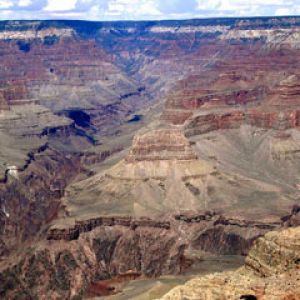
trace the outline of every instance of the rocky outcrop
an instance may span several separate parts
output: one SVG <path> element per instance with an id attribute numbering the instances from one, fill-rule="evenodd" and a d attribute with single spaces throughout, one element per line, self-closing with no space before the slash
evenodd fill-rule
<path id="1" fill-rule="evenodd" d="M 256 218 L 258 220 L 267 216 L 284 215 L 295 202 L 289 195 L 296 192 L 298 166 L 297 162 L 299 150 L 299 132 L 295 130 L 287 133 L 284 139 L 283 132 L 263 131 L 251 126 L 243 127 L 214 135 L 198 136 L 191 142 L 187 140 L 180 128 L 156 129 L 138 133 L 127 156 L 112 167 L 96 174 L 69 187 L 64 200 L 67 218 L 80 218 L 83 214 L 87 219 L 94 218 L 96 214 L 102 215 L 146 217 L 156 218 L 162 213 L 174 213 L 181 211 L 216 210 L 221 207 L 228 213 L 236 214 L 246 219 Z M 285 164 L 289 164 L 289 178 L 286 177 Z M 241 162 L 234 158 L 241 157 Z M 280 187 L 277 182 L 283 183 Z"/>
<path id="2" fill-rule="evenodd" d="M 47 296 L 52 298 L 71 299 L 76 296 L 81 297 L 91 289 L 90 284 L 109 279 L 119 275 L 134 273 L 149 277 L 153 277 L 165 274 L 179 274 L 183 266 L 183 254 L 185 247 L 177 238 L 176 234 L 164 229 L 156 228 L 139 227 L 135 230 L 122 226 L 98 227 L 94 231 L 82 234 L 78 241 L 72 241 L 67 243 L 61 242 L 49 241 L 45 244 L 40 244 L 37 249 L 33 249 L 25 257 L 4 270 L 0 274 L 1 283 L 0 292 L 1 297 L 9 299 L 20 293 L 39 298 Z"/>
<path id="3" fill-rule="evenodd" d="M 55 228 L 56 227 L 50 229 L 47 235 L 47 240 L 66 240 L 68 241 L 78 239 L 81 233 L 88 232 L 98 227 L 104 226 L 121 226 L 128 227 L 134 230 L 138 227 L 161 228 L 161 229 L 170 230 L 170 224 L 168 221 L 162 222 L 157 221 L 145 218 L 146 219 L 133 219 L 130 217 L 98 217 L 100 218 L 86 220 L 82 221 L 75 221 L 75 226 L 70 228 L 63 229 Z"/>
<path id="4" fill-rule="evenodd" d="M 0 189 L 1 201 L 1 213 L 4 209 L 5 213 L 0 214 L 1 229 L 0 232 L 0 238 L 7 249 L 11 251 L 19 247 L 23 242 L 34 239 L 40 232 L 42 226 L 50 222 L 57 217 L 58 211 L 61 204 L 60 200 L 66 186 L 74 177 L 78 170 L 79 162 L 79 157 L 75 156 L 67 158 L 52 149 L 45 149 L 45 151 L 34 154 L 34 161 L 28 162 L 23 171 L 20 171 L 17 178 L 10 177 L 6 184 L 1 184 Z"/>
<path id="5" fill-rule="evenodd" d="M 187 135 L 201 134 L 222 129 L 238 128 L 243 124 L 270 129 L 283 130 L 298 127 L 299 102 L 298 75 L 292 75 L 285 79 L 279 77 L 277 85 L 271 87 L 270 82 L 258 81 L 252 78 L 242 77 L 232 78 L 233 74 L 227 73 L 221 74 L 217 77 L 212 71 L 210 83 L 199 75 L 190 76 L 178 82 L 174 90 L 167 99 L 165 106 L 165 110 L 162 114 L 161 119 L 169 123 L 176 125 L 180 124 L 185 126 Z M 245 84 L 252 88 L 248 90 L 244 89 Z M 207 85 L 211 89 L 206 89 Z M 265 86 L 260 85 L 264 83 Z"/>
<path id="6" fill-rule="evenodd" d="M 300 209 L 299 205 L 295 205 L 292 210 L 291 214 L 286 216 L 282 217 L 282 220 L 284 227 L 293 227 L 300 226 Z"/>
<path id="7" fill-rule="evenodd" d="M 75 225 L 62 226 L 63 220 L 59 223 L 50 227 L 47 234 L 47 240 L 63 240 L 67 241 L 78 240 L 81 234 L 91 232 L 97 228 L 118 227 L 123 227 L 134 231 L 140 228 L 145 228 L 149 230 L 161 229 L 177 233 L 179 237 L 183 234 L 177 229 L 180 228 L 185 232 L 189 232 L 189 235 L 181 237 L 191 248 L 204 251 L 208 253 L 212 253 L 224 255 L 246 255 L 252 245 L 254 240 L 268 232 L 288 226 L 295 227 L 295 219 L 299 217 L 299 212 L 296 205 L 290 214 L 276 221 L 262 222 L 254 221 L 241 218 L 231 218 L 214 211 L 200 211 L 196 213 L 182 213 L 174 216 L 166 215 L 160 217 L 167 221 L 161 221 L 157 219 L 143 218 L 138 219 L 124 216 L 106 217 L 101 217 L 85 220 L 75 220 Z"/>
<path id="8" fill-rule="evenodd" d="M 279 232 L 271 232 L 267 234 L 263 237 L 258 239 L 255 243 L 248 255 L 245 263 L 246 267 L 257 272 L 260 276 L 265 277 L 269 277 L 276 274 L 281 274 L 285 272 L 289 271 L 290 268 L 298 269 L 300 249 L 299 246 L 299 227 L 287 229 Z"/>
<path id="9" fill-rule="evenodd" d="M 298 267 L 300 251 L 298 242 L 300 231 L 299 227 L 295 227 L 278 232 L 270 232 L 256 241 L 247 258 L 245 267 L 233 272 L 228 272 L 199 277 L 190 281 L 183 286 L 177 287 L 160 299 L 164 300 L 197 299 L 258 299 L 264 300 L 271 299 L 297 299 L 300 294 L 300 287 L 299 282 L 300 278 L 299 265 Z"/>
<path id="10" fill-rule="evenodd" d="M 116 147 L 116 148 L 109 150 L 104 150 L 99 153 L 85 151 L 81 160 L 85 165 L 92 165 L 103 162 L 105 160 L 109 157 L 116 153 L 120 152 L 123 150 L 122 147 Z"/>
<path id="11" fill-rule="evenodd" d="M 91 293 L 95 296 L 100 296 L 106 293 L 114 293 L 113 282 L 126 275 L 134 274 L 138 276 L 155 277 L 168 274 L 178 274 L 187 268 L 192 262 L 189 253 L 200 249 L 210 253 L 227 254 L 240 254 L 244 246 L 244 254 L 256 238 L 273 228 L 279 227 L 280 223 L 257 223 L 245 220 L 227 218 L 213 211 L 174 215 L 168 222 L 162 222 L 151 220 L 136 220 L 126 217 L 105 218 L 76 222 L 81 231 L 75 240 L 65 240 L 67 235 L 63 236 L 61 231 L 52 229 L 47 235 L 55 240 L 41 241 L 26 254 L 16 260 L 11 266 L 1 269 L 0 277 L 3 287 L 0 291 L 0 295 L 9 299 L 20 292 L 30 295 L 30 297 L 47 295 L 53 297 L 58 294 L 62 299 L 69 299 L 73 297 Z M 247 259 L 247 268 L 257 268 L 258 260 L 261 265 L 268 264 L 267 255 L 274 243 L 281 249 L 280 243 L 283 233 L 266 234 L 266 238 L 260 238 L 254 245 Z M 217 281 L 211 281 L 212 276 L 197 281 L 207 284 L 200 289 L 200 295 L 217 291 L 222 281 L 230 283 L 226 288 L 231 292 L 236 288 L 235 294 L 242 293 L 246 294 L 255 291 L 256 285 L 251 285 L 256 281 L 242 278 L 248 284 L 237 290 L 235 281 L 231 281 L 229 273 L 223 275 L 214 275 Z M 279 258 L 272 263 L 278 272 L 283 268 L 288 268 L 287 263 L 292 267 L 292 261 L 298 260 L 295 240 L 292 236 L 284 242 L 285 247 L 291 248 L 289 259 L 284 261 L 284 252 L 277 251 Z M 210 244 L 198 238 L 205 235 L 210 240 Z M 184 287 L 178 299 L 183 295 L 190 295 Z M 218 240 L 220 228 L 223 228 L 224 235 Z M 199 289 L 197 288 L 193 295 L 198 295 Z M 170 295 L 176 299 L 176 291 Z M 272 239 L 279 235 L 278 242 Z M 226 238 L 231 236 L 236 238 Z"/>
<path id="12" fill-rule="evenodd" d="M 184 228 L 184 232 L 189 232 L 189 236 L 188 243 L 192 249 L 204 251 L 208 253 L 212 253 L 222 255 L 246 255 L 256 239 L 269 231 L 278 229 L 282 227 L 282 223 L 280 220 L 271 222 L 257 222 L 240 218 L 231 218 L 212 211 L 201 212 L 203 213 L 191 214 L 183 214 L 174 216 L 178 223 L 172 225 Z"/>
<path id="13" fill-rule="evenodd" d="M 208 132 L 222 129 L 226 129 L 239 128 L 242 124 L 246 124 L 267 129 L 271 129 L 284 130 L 292 128 L 298 127 L 298 111 L 290 111 L 282 112 L 278 111 L 268 112 L 261 111 L 254 109 L 246 111 L 235 110 L 222 113 L 223 114 L 213 113 L 205 114 L 196 116 L 187 124 L 186 129 L 186 135 L 189 136 L 203 134 Z"/>
<path id="14" fill-rule="evenodd" d="M 130 217 L 105 217 L 82 221 L 77 221 L 75 227 L 70 226 L 69 232 L 67 229 L 51 228 L 46 239 L 40 242 L 8 267 L 1 267 L 0 277 L 3 287 L 0 291 L 0 295 L 9 299 L 19 293 L 27 294 L 31 297 L 49 295 L 54 298 L 57 294 L 63 299 L 86 295 L 101 296 L 116 292 L 115 288 L 123 276 L 134 279 L 138 276 L 155 277 L 168 274 L 179 274 L 194 262 L 189 253 L 201 250 L 209 253 L 224 254 L 245 254 L 252 245 L 254 240 L 270 230 L 281 226 L 281 222 L 256 222 L 234 218 L 225 217 L 216 212 L 209 211 L 194 213 L 182 213 L 171 217 L 166 215 L 160 218 L 168 220 L 164 222 L 147 219 L 136 220 Z M 258 261 L 262 266 L 273 243 L 273 239 L 260 238 L 255 244 L 247 259 L 247 266 L 252 268 L 257 267 Z M 205 278 L 205 288 L 201 288 L 201 294 L 217 290 L 224 277 L 216 275 L 217 281 L 212 283 Z M 251 286 L 252 282 L 245 278 L 246 285 L 241 289 L 237 289 L 234 281 L 227 286 L 230 292 L 235 289 L 235 293 L 243 293 L 257 291 Z M 298 255 L 295 251 L 291 251 L 288 263 L 291 265 Z M 293 237 L 284 244 L 287 248 L 295 245 Z M 291 216 L 298 214 L 298 210 L 294 208 Z M 277 251 L 283 266 L 282 253 Z M 274 265 L 279 270 L 276 264 L 278 260 L 274 259 Z M 176 291 L 171 295 L 177 299 Z M 266 254 L 259 254 L 263 248 Z M 198 290 L 192 294 L 197 296 Z M 224 284 L 229 280 L 225 277 Z M 279 233 L 272 233 L 275 237 Z M 278 249 L 282 249 L 279 243 Z"/>
<path id="15" fill-rule="evenodd" d="M 182 131 L 178 129 L 161 129 L 157 130 L 154 130 L 144 134 L 136 135 L 133 142 L 130 152 L 126 158 L 126 162 L 144 161 L 165 160 L 193 160 L 197 158 L 196 154 L 193 151 L 189 142 L 185 137 Z"/>

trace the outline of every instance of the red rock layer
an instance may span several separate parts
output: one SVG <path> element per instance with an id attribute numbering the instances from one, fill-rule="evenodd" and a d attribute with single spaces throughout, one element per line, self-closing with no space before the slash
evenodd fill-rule
<path id="1" fill-rule="evenodd" d="M 0 70 L 0 99 L 4 99 L 5 103 L 2 104 L 14 105 L 35 102 L 39 100 L 34 98 L 42 85 L 47 84 L 67 84 L 71 86 L 81 86 L 90 81 L 105 80 L 111 75 L 118 73 L 117 69 L 110 64 L 111 57 L 100 48 L 91 40 L 77 40 L 70 38 L 65 38 L 52 45 L 46 45 L 39 40 L 30 40 L 26 42 L 30 45 L 29 51 L 21 51 L 16 40 L 15 42 L 0 41 L 0 55 L 2 59 L 2 66 Z M 43 96 L 46 96 L 45 91 Z"/>
<path id="2" fill-rule="evenodd" d="M 170 160 L 174 159 L 183 160 L 190 160 L 198 158 L 193 151 L 188 140 L 186 138 L 181 130 L 173 129 L 159 129 L 135 136 L 132 147 L 126 159 L 127 162 L 139 161 L 158 160 Z"/>
<path id="3" fill-rule="evenodd" d="M 223 128 L 238 127 L 242 122 L 261 127 L 287 128 L 299 126 L 299 76 L 296 70 L 300 67 L 299 50 L 287 45 L 281 48 L 269 47 L 262 42 L 251 44 L 250 39 L 245 45 L 239 41 L 233 42 L 217 40 L 215 44 L 209 43 L 201 46 L 189 57 L 187 64 L 194 64 L 191 72 L 184 75 L 182 80 L 175 83 L 172 90 L 167 97 L 161 119 L 169 124 L 180 125 L 186 124 L 190 125 L 197 122 L 203 122 L 205 128 L 199 130 L 204 132 Z M 202 64 L 200 70 L 195 66 L 201 64 L 199 57 L 208 64 Z"/>
<path id="4" fill-rule="evenodd" d="M 284 129 L 294 128 L 299 126 L 299 110 L 293 111 L 287 111 L 283 112 L 277 111 L 263 111 L 256 109 L 252 109 L 247 111 L 237 110 L 221 113 L 213 113 L 205 114 L 198 116 L 194 117 L 191 121 L 186 127 L 186 132 L 187 136 L 189 136 L 206 133 L 212 131 L 222 129 L 226 129 L 237 128 L 243 124 L 247 124 L 268 129 L 286 130 Z"/>

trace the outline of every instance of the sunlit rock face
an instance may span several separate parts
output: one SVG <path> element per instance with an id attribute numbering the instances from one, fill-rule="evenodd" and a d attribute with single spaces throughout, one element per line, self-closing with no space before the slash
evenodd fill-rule
<path id="1" fill-rule="evenodd" d="M 299 227 L 278 232 L 271 232 L 256 241 L 248 256 L 244 267 L 234 272 L 213 274 L 205 277 L 199 277 L 190 281 L 185 285 L 177 287 L 161 298 L 162 300 L 201 299 L 261 299 L 265 300 L 270 299 L 297 299 L 300 294 L 300 287 L 299 282 L 300 278 L 299 265 Z"/>
<path id="2" fill-rule="evenodd" d="M 259 76 L 255 79 L 248 76 L 235 78 L 230 74 L 224 74 L 220 73 L 210 85 L 210 89 L 205 89 L 207 83 L 202 75 L 194 76 L 190 76 L 178 83 L 174 90 L 167 99 L 165 109 L 160 118 L 168 123 L 176 125 L 185 124 L 189 135 L 197 132 L 199 134 L 220 129 L 237 128 L 244 124 L 271 129 L 282 130 L 299 127 L 299 107 L 298 76 L 292 74 L 286 78 L 278 73 L 275 76 L 279 77 L 273 80 L 267 81 Z M 268 74 L 274 71 L 259 71 L 259 65 L 256 70 L 251 71 L 252 76 L 259 72 Z M 240 72 L 243 73 L 244 63 L 239 66 L 241 68 Z M 196 131 L 193 133 L 192 128 Z"/>
<path id="3" fill-rule="evenodd" d="M 128 155 L 125 160 L 128 162 L 141 161 L 168 160 L 195 160 L 197 157 L 194 151 L 193 151 L 189 142 L 184 135 L 182 131 L 175 129 L 163 129 L 151 131 L 145 134 L 138 135 L 134 138 L 132 147 Z"/>

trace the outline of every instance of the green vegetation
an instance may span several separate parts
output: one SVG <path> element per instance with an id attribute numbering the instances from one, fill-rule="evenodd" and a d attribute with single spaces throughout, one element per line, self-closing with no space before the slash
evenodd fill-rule
<path id="1" fill-rule="evenodd" d="M 59 37 L 55 35 L 51 35 L 53 36 L 45 36 L 43 43 L 45 45 L 50 46 L 55 44 L 59 42 Z"/>
<path id="2" fill-rule="evenodd" d="M 18 41 L 17 44 L 19 48 L 19 50 L 24 52 L 26 53 L 30 51 L 31 47 L 31 46 L 30 42 L 21 40 L 22 41 Z"/>

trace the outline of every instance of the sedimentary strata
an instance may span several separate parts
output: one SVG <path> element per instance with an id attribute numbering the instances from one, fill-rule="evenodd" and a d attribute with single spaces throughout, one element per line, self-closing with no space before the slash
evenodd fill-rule
<path id="1" fill-rule="evenodd" d="M 144 161 L 167 160 L 195 160 L 197 157 L 193 151 L 189 142 L 186 138 L 183 133 L 180 129 L 161 129 L 157 130 L 154 130 L 147 133 L 135 136 L 130 152 L 126 158 L 126 162 Z"/>
<path id="2" fill-rule="evenodd" d="M 244 267 L 234 272 L 229 272 L 212 274 L 204 277 L 199 277 L 190 281 L 183 286 L 177 287 L 161 298 L 165 300 L 196 299 L 281 299 L 298 299 L 300 292 L 300 287 L 299 282 L 300 278 L 299 267 L 299 227 L 296 227 L 277 232 L 269 232 L 263 237 L 257 239 L 248 256 Z"/>
<path id="3" fill-rule="evenodd" d="M 88 232 L 98 227 L 115 226 L 121 226 L 128 227 L 134 230 L 138 227 L 160 228 L 166 230 L 170 229 L 170 223 L 166 221 L 164 222 L 155 221 L 150 219 L 134 219 L 130 217 L 98 217 L 98 218 L 81 221 L 75 221 L 75 226 L 70 228 L 62 229 L 54 228 L 50 229 L 47 235 L 47 240 L 73 240 L 78 239 L 81 233 Z"/>

